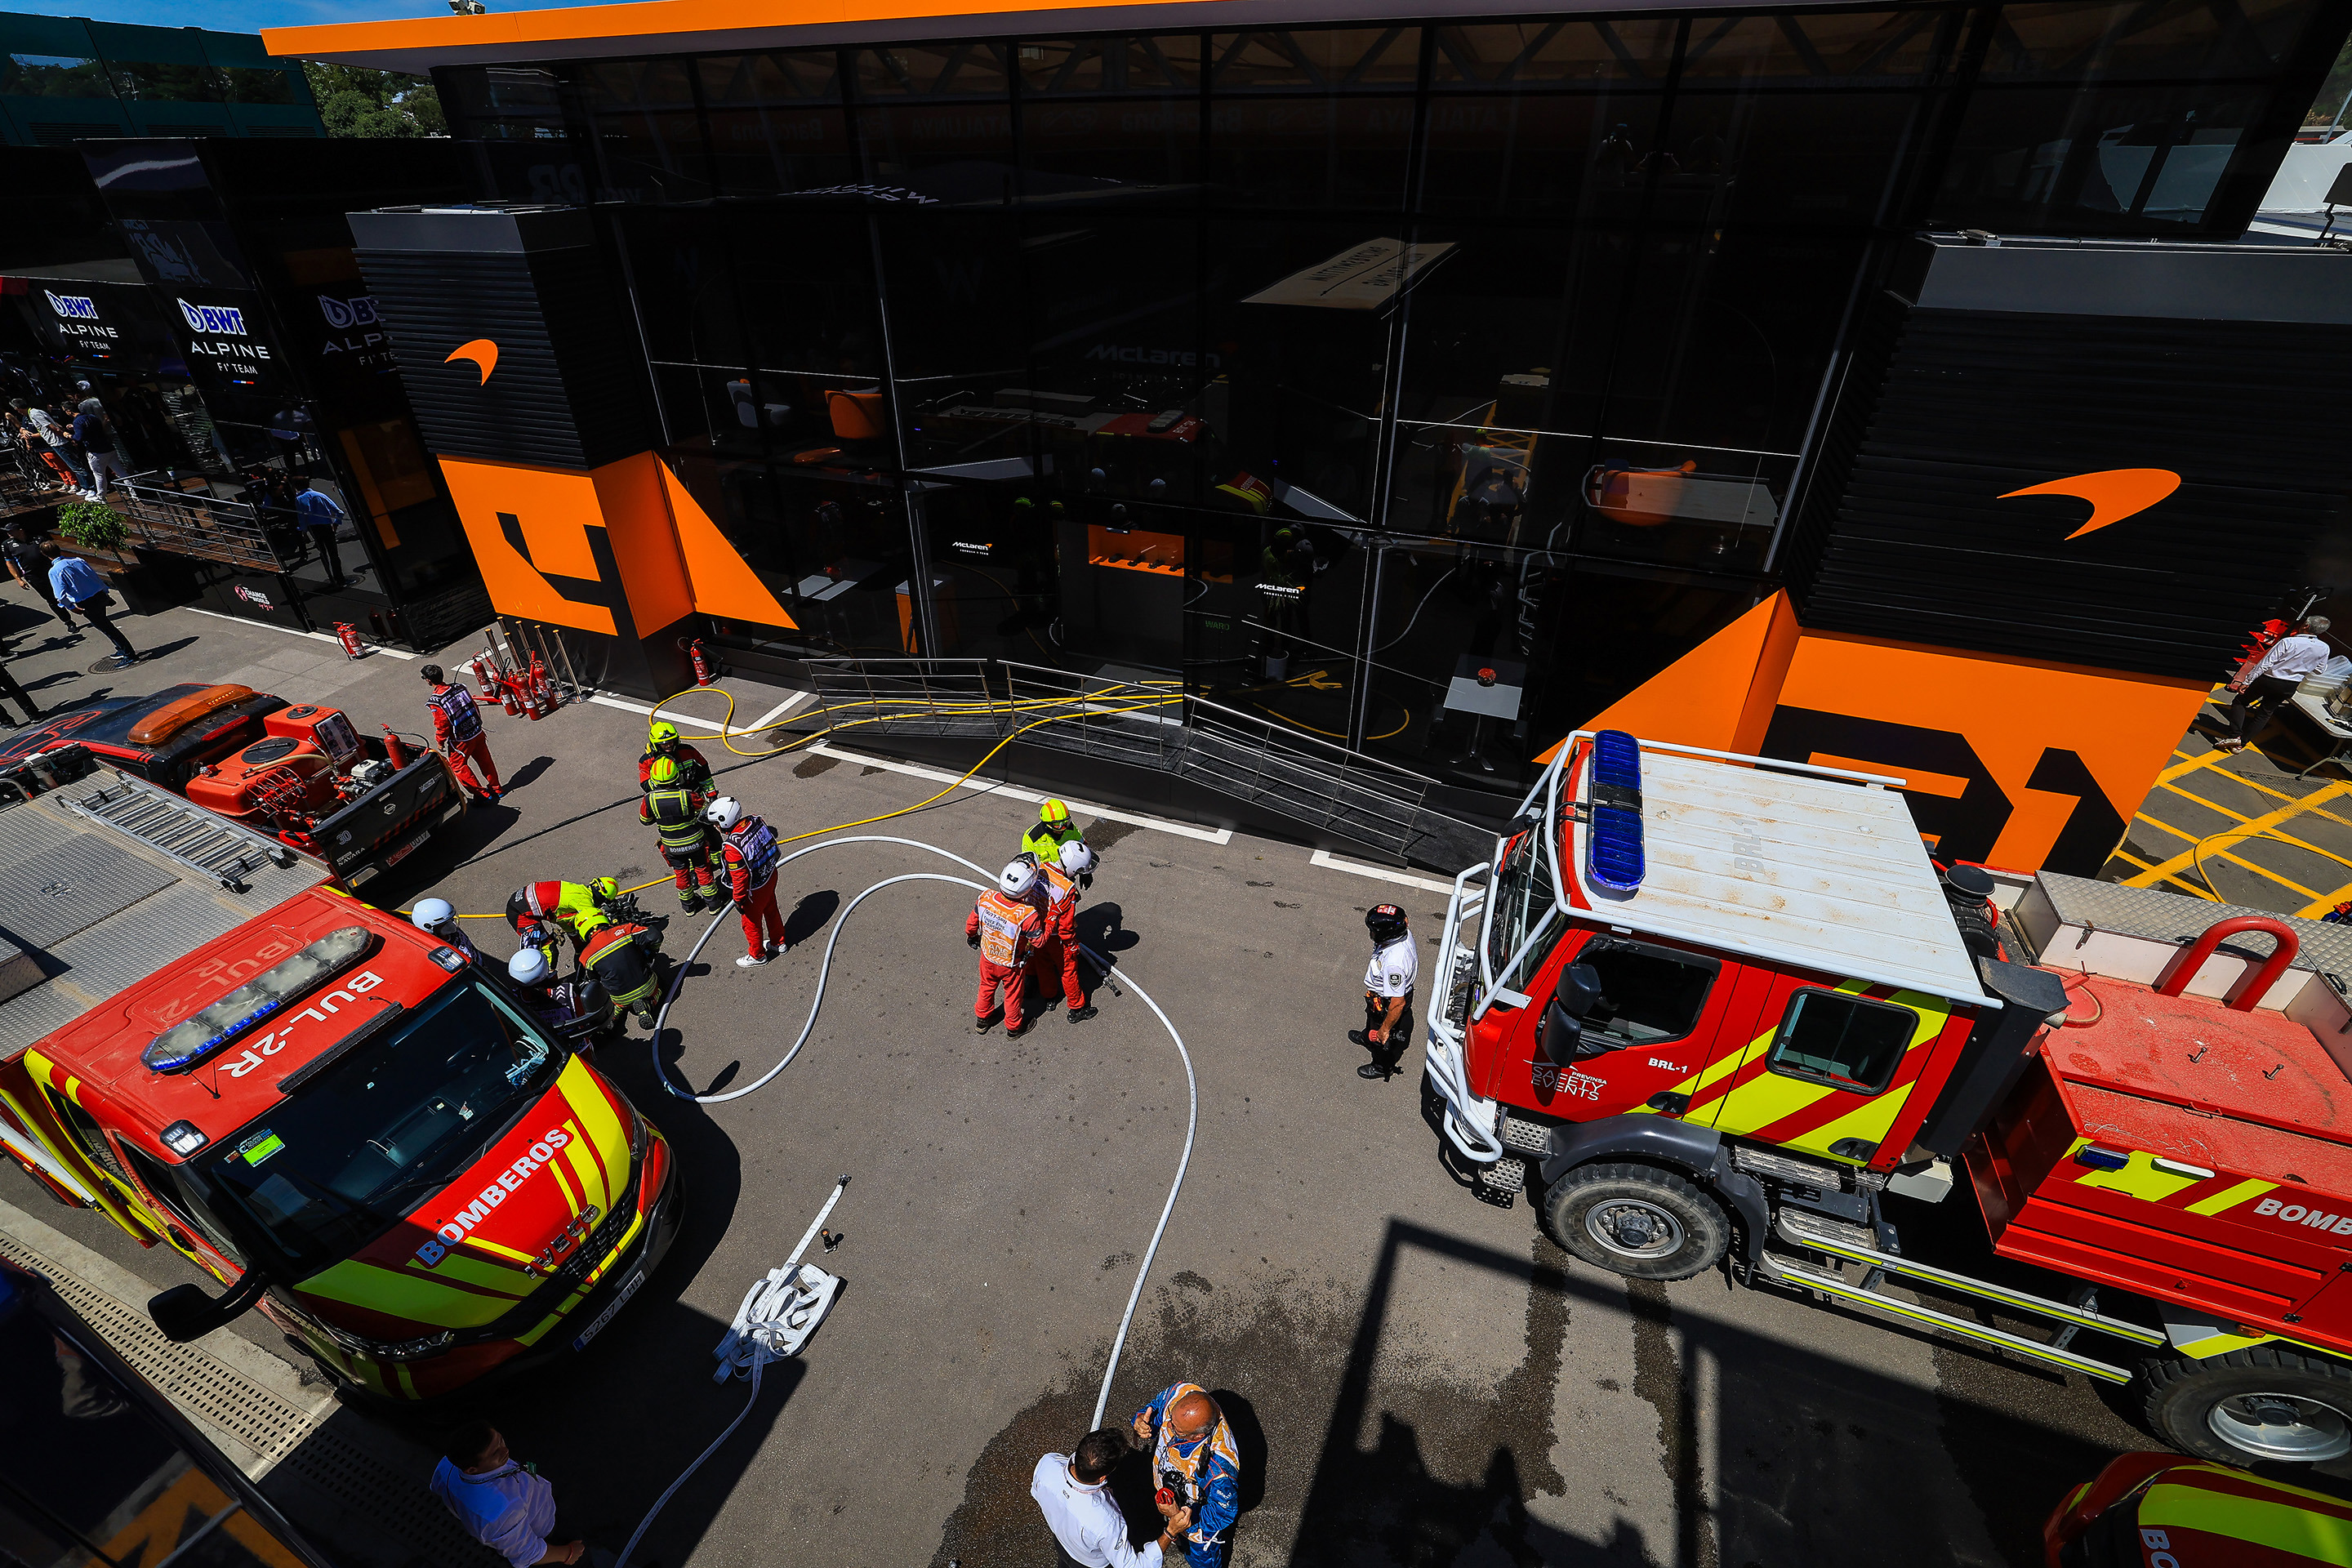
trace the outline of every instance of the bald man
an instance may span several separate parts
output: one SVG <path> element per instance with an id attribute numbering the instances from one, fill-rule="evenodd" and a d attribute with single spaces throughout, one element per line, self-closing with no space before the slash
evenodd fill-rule
<path id="1" fill-rule="evenodd" d="M 1173 1491 L 1175 1506 L 1191 1510 L 1190 1526 L 1183 1536 L 1188 1568 L 1225 1568 L 1231 1528 L 1238 1512 L 1238 1454 L 1233 1434 L 1214 1399 L 1198 1384 L 1181 1381 L 1163 1390 L 1136 1414 L 1132 1425 L 1138 1441 L 1150 1448 L 1155 1486 Z"/>

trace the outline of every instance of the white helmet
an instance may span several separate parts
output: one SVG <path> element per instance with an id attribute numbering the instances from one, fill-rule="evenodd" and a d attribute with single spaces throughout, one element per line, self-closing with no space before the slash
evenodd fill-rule
<path id="1" fill-rule="evenodd" d="M 508 965 L 509 978 L 523 985 L 537 985 L 545 982 L 552 971 L 544 953 L 537 947 L 526 946 L 513 955 Z"/>
<path id="2" fill-rule="evenodd" d="M 413 908 L 412 921 L 421 931 L 434 933 L 455 920 L 454 907 L 446 900 L 436 898 L 419 900 Z"/>
<path id="3" fill-rule="evenodd" d="M 1008 896 L 1017 898 L 1026 895 L 1034 887 L 1037 875 L 1035 866 L 1024 857 L 1007 863 L 1000 876 L 999 889 Z"/>
<path id="4" fill-rule="evenodd" d="M 1093 851 L 1081 840 L 1074 839 L 1061 847 L 1059 857 L 1060 866 L 1065 872 L 1074 877 L 1089 873 L 1094 869 L 1097 858 Z"/>
<path id="5" fill-rule="evenodd" d="M 730 831 L 743 815 L 741 805 L 736 798 L 729 795 L 720 795 L 711 801 L 702 813 L 706 821 L 715 826 L 722 832 Z"/>

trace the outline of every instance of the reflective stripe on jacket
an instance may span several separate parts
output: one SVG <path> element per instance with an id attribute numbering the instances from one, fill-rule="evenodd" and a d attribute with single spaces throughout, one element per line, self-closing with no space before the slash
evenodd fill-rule
<path id="1" fill-rule="evenodd" d="M 656 827 L 664 847 L 677 856 L 700 856 L 710 848 L 710 827 L 702 818 L 703 797 L 688 789 L 660 789 L 648 792 L 640 804 L 640 821 Z"/>

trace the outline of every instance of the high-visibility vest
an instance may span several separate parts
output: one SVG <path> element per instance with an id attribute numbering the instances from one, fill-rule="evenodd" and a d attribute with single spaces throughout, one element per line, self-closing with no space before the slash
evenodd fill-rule
<path id="1" fill-rule="evenodd" d="M 449 741 L 457 742 L 467 742 L 482 734 L 482 723 L 473 697 L 463 685 L 450 684 L 435 689 L 428 697 L 428 704 L 440 718 L 436 729 Z"/>
<path id="2" fill-rule="evenodd" d="M 657 986 L 655 973 L 633 938 L 635 932 L 645 928 L 630 924 L 613 923 L 595 931 L 581 950 L 580 965 L 604 985 L 617 1005 L 626 1009 L 650 998 Z"/>
<path id="3" fill-rule="evenodd" d="M 1020 963 L 1042 932 L 1044 919 L 1034 905 L 1010 897 L 996 889 L 982 893 L 976 903 L 983 958 L 992 964 L 1008 967 Z"/>
<path id="4" fill-rule="evenodd" d="M 701 815 L 702 797 L 688 789 L 670 788 L 649 791 L 645 799 L 641 814 L 656 830 L 664 847 L 677 857 L 706 853 L 709 845 L 709 828 Z"/>
<path id="5" fill-rule="evenodd" d="M 1067 823 L 1057 830 L 1040 821 L 1025 834 L 1021 844 L 1021 851 L 1036 856 L 1041 866 L 1049 861 L 1058 864 L 1062 847 L 1068 842 L 1081 841 L 1081 834 L 1075 822 Z"/>
<path id="6" fill-rule="evenodd" d="M 725 836 L 723 842 L 730 866 L 740 865 L 747 872 L 746 891 L 753 891 L 766 885 L 773 878 L 779 857 L 778 838 L 773 829 L 756 815 L 740 819 L 734 829 Z"/>
<path id="7" fill-rule="evenodd" d="M 1037 889 L 1043 899 L 1042 911 L 1049 930 L 1058 934 L 1066 934 L 1072 927 L 1078 890 L 1076 879 L 1055 863 L 1041 867 Z"/>

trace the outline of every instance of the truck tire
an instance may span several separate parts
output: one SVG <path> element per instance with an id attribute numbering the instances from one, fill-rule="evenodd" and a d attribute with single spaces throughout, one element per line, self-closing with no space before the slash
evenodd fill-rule
<path id="1" fill-rule="evenodd" d="M 1540 1203 L 1545 1228 L 1559 1246 L 1584 1261 L 1630 1278 L 1667 1281 L 1684 1279 L 1712 1268 L 1724 1257 L 1731 1238 L 1731 1226 L 1723 1208 L 1714 1197 L 1679 1175 L 1649 1165 L 1603 1163 L 1570 1168 L 1549 1185 Z"/>
<path id="2" fill-rule="evenodd" d="M 2144 1417 L 2151 1429 L 2177 1448 L 2200 1458 L 2242 1467 L 2261 1463 L 2320 1463 L 2352 1453 L 2352 1366 L 2264 1344 L 2206 1359 L 2183 1358 L 2143 1363 Z"/>

